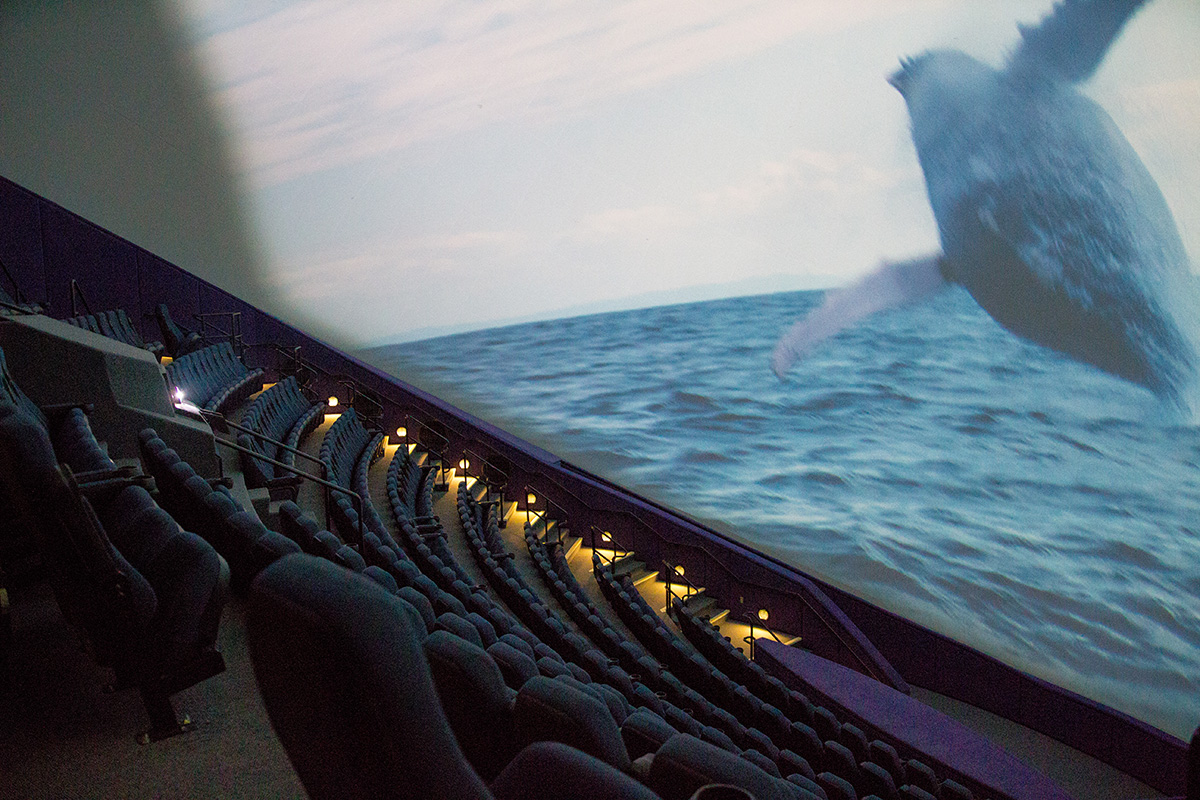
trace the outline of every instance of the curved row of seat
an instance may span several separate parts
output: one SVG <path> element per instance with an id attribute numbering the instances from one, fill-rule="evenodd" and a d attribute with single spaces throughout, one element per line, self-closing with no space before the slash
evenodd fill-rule
<path id="1" fill-rule="evenodd" d="M 451 591 L 456 580 L 470 586 L 474 579 L 458 562 L 449 548 L 446 532 L 440 520 L 433 512 L 432 494 L 436 471 L 435 467 L 421 467 L 406 447 L 397 448 L 389 466 L 386 478 L 386 487 L 393 518 L 400 533 L 403 545 L 420 568 L 444 589 Z"/>
<path id="2" fill-rule="evenodd" d="M 767 731 L 773 728 L 768 722 L 781 712 L 790 723 L 783 742 L 804 756 L 816 770 L 825 770 L 816 776 L 830 798 L 848 798 L 872 794 L 882 798 L 930 796 L 945 799 L 965 800 L 974 796 L 969 789 L 950 777 L 938 777 L 928 765 L 917 758 L 901 759 L 894 744 L 876 739 L 869 742 L 863 731 L 851 723 L 840 721 L 833 711 L 813 703 L 801 693 L 786 688 L 755 663 L 744 659 L 738 670 L 732 674 L 713 664 L 686 639 L 681 639 L 645 601 L 629 576 L 615 577 L 613 567 L 594 556 L 594 572 L 602 590 L 618 614 L 651 651 L 667 659 L 668 664 L 677 663 L 679 653 L 688 652 L 688 662 L 712 664 L 712 673 L 719 677 L 716 682 L 705 687 L 706 695 L 730 708 L 744 721 L 759 721 Z"/>
<path id="3" fill-rule="evenodd" d="M 382 454 L 383 432 L 366 429 L 352 406 L 339 415 L 324 436 L 319 451 L 319 458 L 325 464 L 327 480 L 357 493 L 362 500 L 361 523 L 378 536 L 386 531 L 386 527 L 369 500 L 368 476 L 370 467 Z M 360 528 L 360 513 L 350 495 L 334 491 L 327 493 L 326 502 L 335 525 L 344 539 L 357 540 Z"/>
<path id="4" fill-rule="evenodd" d="M 758 800 L 820 797 L 767 775 L 746 761 L 683 734 L 675 734 L 655 750 L 648 764 L 629 761 L 622 734 L 639 712 L 630 713 L 619 726 L 610 705 L 566 679 L 531 676 L 517 690 L 507 683 L 487 650 L 444 629 L 430 628 L 428 614 L 402 597 L 320 559 L 292 555 L 269 568 L 255 584 L 249 616 L 250 645 L 257 676 L 272 720 L 311 798 L 369 796 L 542 799 L 568 797 L 684 800 L 713 779 L 749 789 Z M 356 742 L 356 747 L 328 747 L 329 742 Z M 294 702 L 299 691 L 306 702 Z"/>
<path id="5" fill-rule="evenodd" d="M 311 400 L 304 394 L 293 375 L 271 386 L 254 398 L 246 408 L 240 420 L 240 425 L 253 431 L 257 436 L 242 432 L 237 437 L 238 444 L 275 461 L 290 465 L 295 463 L 295 451 L 302 439 L 321 424 L 326 403 Z M 247 488 L 286 489 L 292 500 L 296 497 L 295 488 L 298 477 L 268 461 L 240 452 L 241 462 Z"/>
<path id="6" fill-rule="evenodd" d="M 571 744 L 619 769 L 631 769 L 632 758 L 659 750 L 677 731 L 648 709 L 634 708 L 621 692 L 592 678 L 587 670 L 572 664 L 492 603 L 486 595 L 456 580 L 457 587 L 477 610 L 472 610 L 419 571 L 414 564 L 370 533 L 365 536 L 363 554 L 368 565 L 359 571 L 415 606 L 430 633 L 426 641 L 426 654 L 441 696 L 441 703 L 468 761 L 481 776 L 497 776 L 521 744 L 548 738 Z M 696 780 L 697 773 L 711 777 L 714 759 L 703 742 L 675 743 L 675 760 L 668 751 L 659 760 L 660 773 L 673 764 Z M 756 770 L 751 763 L 727 754 L 734 762 L 715 757 L 732 776 L 741 771 L 740 783 L 775 787 L 761 797 L 819 797 Z M 281 505 L 281 522 L 308 529 L 296 539 L 307 539 L 313 552 L 319 549 L 322 534 L 312 520 L 305 521 L 293 503 Z M 673 777 L 670 796 L 684 798 L 692 793 L 679 794 L 689 783 Z M 327 551 L 325 558 L 341 563 L 341 559 Z M 601 656 L 594 663 L 608 665 Z"/>
<path id="7" fill-rule="evenodd" d="M 733 735 L 757 743 L 759 751 L 773 758 L 781 771 L 795 767 L 822 786 L 826 794 L 837 797 L 848 796 L 846 769 L 821 769 L 825 765 L 820 758 L 819 738 L 809 725 L 818 712 L 803 694 L 789 690 L 776 679 L 762 672 L 762 679 L 771 683 L 773 703 L 761 702 L 702 658 L 684 642 L 672 641 L 673 635 L 642 600 L 646 619 L 638 620 L 645 626 L 661 629 L 651 641 L 664 668 L 683 678 L 685 683 L 734 717 L 746 733 L 733 726 Z M 614 637 L 615 628 L 600 621 L 599 610 L 594 607 L 571 571 L 560 545 L 545 545 L 527 524 L 525 537 L 535 564 L 549 587 L 586 631 L 603 625 L 601 639 Z M 896 786 L 904 785 L 893 777 L 891 784 L 885 779 L 870 783 L 849 784 L 855 795 L 876 793 L 882 797 L 899 796 Z M 794 715 L 808 721 L 795 723 L 780 709 L 794 709 Z M 793 754 L 801 755 L 803 763 L 793 760 Z M 624 642 L 623 649 L 630 649 L 630 643 Z M 759 736 L 770 738 L 764 743 Z"/>
<path id="8" fill-rule="evenodd" d="M 629 702 L 641 706 L 658 720 L 658 729 L 684 732 L 753 763 L 766 774 L 776 778 L 787 776 L 789 781 L 820 797 L 825 795 L 806 760 L 795 752 L 777 747 L 759 730 L 742 725 L 737 719 L 676 678 L 664 664 L 660 664 L 631 642 L 627 641 L 594 613 L 589 613 L 593 626 L 603 630 L 594 642 L 574 632 L 560 635 L 558 642 L 551 641 L 570 661 L 576 659 L 593 680 L 611 685 L 626 696 Z M 537 609 L 544 605 L 520 578 L 496 533 L 492 510 L 473 502 L 470 493 L 460 486 L 460 513 L 464 519 L 464 528 L 490 579 L 503 597 L 506 586 L 510 606 L 525 604 Z M 553 632 L 566 627 L 547 606 L 546 622 Z M 613 654 L 610 658 L 604 651 L 605 645 Z M 534 619 L 539 619 L 541 613 L 534 611 Z M 480 534 L 481 527 L 490 533 Z"/>
<path id="9" fill-rule="evenodd" d="M 132 323 L 124 309 L 116 309 L 97 313 L 76 316 L 63 320 L 69 324 L 148 351 L 157 358 L 163 356 L 164 348 L 162 342 L 156 341 L 146 342 Z"/>
<path id="10" fill-rule="evenodd" d="M 227 341 L 202 348 L 178 357 L 166 365 L 169 383 L 183 394 L 183 399 L 204 410 L 226 413 L 263 387 L 264 370 L 246 368 Z"/>
<path id="11" fill-rule="evenodd" d="M 82 408 L 49 415 L 58 418 L 52 437 L 47 415 L 27 398 L 14 383 L 0 354 L 3 389 L 0 393 L 0 478 L 8 508 L 15 511 L 24 529 L 32 531 L 64 617 L 81 632 L 96 662 L 114 669 L 117 688 L 138 687 L 151 720 L 150 739 L 182 731 L 169 696 L 224 670 L 224 661 L 214 648 L 220 616 L 227 594 L 228 574 L 214 549 L 198 536 L 183 529 L 157 505 L 145 487 L 146 479 L 129 469 L 117 469 L 94 435 Z"/>
<path id="12" fill-rule="evenodd" d="M 299 547 L 284 536 L 267 528 L 254 512 L 243 509 L 224 483 L 210 481 L 201 476 L 157 435 L 154 429 L 148 428 L 139 432 L 139 445 L 145 469 L 154 477 L 160 500 L 169 513 L 186 528 L 194 531 L 206 540 L 229 564 L 234 589 L 243 593 L 260 570 L 278 558 L 290 552 L 299 552 Z"/>

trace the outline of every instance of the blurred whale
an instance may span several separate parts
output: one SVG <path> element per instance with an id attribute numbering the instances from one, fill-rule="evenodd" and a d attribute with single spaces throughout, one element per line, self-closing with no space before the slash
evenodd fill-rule
<path id="1" fill-rule="evenodd" d="M 901 61 L 901 68 L 888 79 L 906 100 L 915 145 L 941 239 L 942 253 L 884 266 L 853 287 L 830 293 L 822 306 L 790 328 L 777 343 L 770 365 L 780 377 L 818 342 L 870 314 L 920 300 L 951 282 L 962 285 L 996 321 L 1013 333 L 1145 387 L 1180 405 L 1193 386 L 1199 356 L 1200 299 L 1174 219 L 1156 183 L 1107 113 L 1075 87 L 1094 73 L 1112 41 L 1144 0 L 1064 0 L 1036 27 L 1020 27 L 1021 41 L 1000 71 L 955 50 L 935 50 Z"/>

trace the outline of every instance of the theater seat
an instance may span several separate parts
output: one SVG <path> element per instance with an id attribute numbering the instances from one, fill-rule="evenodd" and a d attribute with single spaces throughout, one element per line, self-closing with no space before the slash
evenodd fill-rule
<path id="1" fill-rule="evenodd" d="M 368 579 L 310 555 L 290 554 L 259 573 L 252 586 L 248 614 L 248 638 L 254 670 L 271 722 L 310 798 L 488 798 L 537 800 L 583 796 L 597 800 L 653 800 L 659 796 L 632 778 L 588 755 L 561 744 L 537 743 L 522 750 L 489 787 L 469 765 L 444 716 L 420 640 L 399 600 Z"/>
<path id="2" fill-rule="evenodd" d="M 747 790 L 757 800 L 818 800 L 818 796 L 797 785 L 769 775 L 747 760 L 682 732 L 673 737 L 655 753 L 647 783 L 667 800 L 684 800 L 708 783 L 730 784 Z"/>

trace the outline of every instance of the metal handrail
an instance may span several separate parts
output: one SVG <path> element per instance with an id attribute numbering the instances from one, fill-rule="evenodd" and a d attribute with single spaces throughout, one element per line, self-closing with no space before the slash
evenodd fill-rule
<path id="1" fill-rule="evenodd" d="M 665 578 L 667 597 L 669 599 L 674 597 L 684 602 L 692 596 L 700 594 L 700 589 L 693 584 L 684 574 L 676 571 L 682 565 L 673 565 L 662 559 L 662 563 L 666 568 L 666 578 Z M 687 588 L 683 597 L 679 597 L 673 593 L 673 583 L 683 583 Z"/>
<path id="2" fill-rule="evenodd" d="M 591 547 L 594 555 L 604 563 L 609 564 L 614 564 L 618 559 L 618 557 L 624 557 L 633 553 L 633 550 L 625 547 L 617 542 L 615 536 L 610 532 L 602 531 L 593 524 L 590 528 Z M 596 547 L 597 532 L 602 536 L 607 533 L 610 541 L 601 543 L 612 546 L 607 548 Z M 607 557 L 602 551 L 604 549 L 611 549 L 615 552 L 612 558 Z"/>
<path id="3" fill-rule="evenodd" d="M 530 494 L 535 494 L 545 501 L 545 510 L 539 512 L 528 507 L 526 502 L 526 512 L 543 523 L 546 536 L 543 540 L 553 543 L 561 542 L 561 531 L 567 518 L 566 509 L 555 503 L 539 492 L 535 492 L 528 484 L 523 488 L 525 498 Z M 554 520 L 558 521 L 553 539 L 549 539 L 550 524 Z M 551 509 L 556 509 L 562 513 L 558 516 L 551 516 Z M 527 523 L 532 526 L 532 519 Z"/>
<path id="4" fill-rule="evenodd" d="M 80 316 L 76 299 L 77 296 L 84 309 L 88 315 L 94 315 L 86 298 L 82 288 L 77 279 L 71 278 L 69 286 L 70 290 L 71 310 L 71 316 L 74 317 Z"/>
<path id="5" fill-rule="evenodd" d="M 485 457 L 470 449 L 464 449 L 463 456 L 469 463 L 468 468 L 464 471 L 467 475 L 481 480 L 487 485 L 489 492 L 494 491 L 502 492 L 508 486 L 508 475 Z M 484 468 L 476 470 L 478 475 L 470 475 L 471 466 L 479 464 Z M 488 475 L 499 475 L 501 480 L 497 481 Z"/>
<path id="6" fill-rule="evenodd" d="M 35 315 L 40 312 L 35 311 L 27 306 L 0 300 L 0 307 L 16 312 L 23 315 Z"/>
<path id="7" fill-rule="evenodd" d="M 384 407 L 382 403 L 373 397 L 354 379 L 347 376 L 336 378 L 339 384 L 347 388 L 350 393 L 349 404 L 355 406 L 362 402 L 375 408 L 371 410 L 358 410 L 359 415 L 368 420 L 382 419 Z"/>
<path id="8" fill-rule="evenodd" d="M 219 412 L 198 409 L 200 413 L 206 420 L 210 417 L 215 417 L 223 425 L 251 435 L 261 440 L 266 441 L 288 452 L 320 465 L 323 478 L 328 478 L 328 467 L 321 459 L 301 450 L 274 439 L 260 432 L 233 422 L 225 415 Z M 264 455 L 254 457 L 265 459 L 269 458 Z M 291 467 L 288 471 L 294 471 Z"/>
<path id="9" fill-rule="evenodd" d="M 23 296 L 20 286 L 2 259 L 0 259 L 0 269 L 13 286 L 13 299 L 17 305 L 27 304 L 27 300 Z M 6 307 L 11 307 L 10 304 L 0 301 L 0 303 Z M 22 310 L 28 311 L 27 308 Z"/>
<path id="10" fill-rule="evenodd" d="M 222 336 L 228 337 L 230 345 L 234 348 L 240 358 L 244 359 L 245 347 L 241 330 L 241 311 L 218 311 L 216 312 L 198 312 L 193 314 L 193 318 L 200 322 L 200 335 L 204 340 L 208 338 L 205 329 L 206 325 L 211 327 Z M 226 331 L 209 321 L 209 317 L 228 317 L 230 321 L 230 329 Z"/>
<path id="11" fill-rule="evenodd" d="M 824 610 L 812 602 L 801 593 L 786 589 L 772 588 L 770 590 L 795 599 L 801 604 L 803 611 L 809 613 L 832 634 L 837 642 L 855 656 L 856 660 L 869 668 L 871 662 L 858 658 L 859 646 L 856 641 L 847 638 L 845 629 L 827 619 Z M 738 577 L 726 566 L 703 544 L 685 544 L 689 549 L 697 550 L 704 554 L 713 565 L 742 585 L 758 588 L 768 588 L 752 580 Z M 875 675 L 872 668 L 869 674 Z M 636 519 L 636 515 L 631 515 Z"/>
<path id="12" fill-rule="evenodd" d="M 756 627 L 752 617 L 749 623 L 750 631 L 750 635 L 742 638 L 749 646 L 749 659 L 753 661 L 755 656 L 755 638 L 754 634 Z M 764 626 L 757 626 L 760 630 L 764 631 L 779 644 L 784 644 L 773 630 Z"/>
<path id="13" fill-rule="evenodd" d="M 439 433 L 418 419 L 406 413 L 403 418 L 406 431 L 405 441 L 412 439 L 426 451 L 435 473 L 434 477 L 435 487 L 440 490 L 448 488 L 448 479 L 444 477 L 447 469 L 445 453 L 449 446 L 449 438 Z M 423 431 L 422 435 L 409 437 L 408 430 L 413 422 Z M 436 447 L 424 440 L 431 435 L 439 439 L 442 443 Z"/>
<path id="14" fill-rule="evenodd" d="M 350 496 L 355 500 L 358 508 L 358 544 L 362 544 L 364 532 L 364 500 L 358 493 L 327 480 L 304 472 L 298 469 L 271 458 L 262 455 L 233 441 L 214 436 L 216 442 L 239 452 L 245 453 L 292 472 L 323 487 L 328 491 L 336 491 Z M 326 502 L 325 516 L 327 529 L 330 522 L 330 511 Z"/>

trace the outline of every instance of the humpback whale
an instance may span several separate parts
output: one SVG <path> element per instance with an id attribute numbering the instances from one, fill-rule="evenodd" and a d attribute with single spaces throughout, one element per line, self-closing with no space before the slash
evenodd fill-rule
<path id="1" fill-rule="evenodd" d="M 822 306 L 787 330 L 776 345 L 770 364 L 780 378 L 817 343 L 870 314 L 921 300 L 950 283 L 962 285 L 997 322 L 1012 333 L 1143 386 L 1180 406 L 1196 380 L 1200 299 L 1174 219 L 1156 183 L 1108 114 L 1076 87 L 1093 74 L 1113 40 L 1144 0 L 1063 0 L 1035 27 L 1018 26 L 1021 38 L 1002 69 L 995 69 L 957 50 L 934 50 L 901 61 L 900 69 L 888 79 L 906 101 L 914 144 L 938 228 L 941 253 L 883 266 L 853 287 L 828 293 Z"/>

